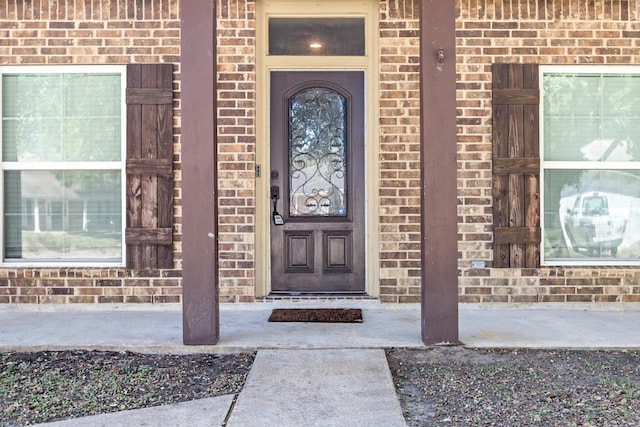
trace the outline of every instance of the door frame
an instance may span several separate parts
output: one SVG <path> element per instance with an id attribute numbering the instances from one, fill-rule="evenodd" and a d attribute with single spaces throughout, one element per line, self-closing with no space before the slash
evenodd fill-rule
<path id="1" fill-rule="evenodd" d="M 271 223 L 271 293 L 280 295 L 295 294 L 362 295 L 366 290 L 366 242 L 364 141 L 364 73 L 360 71 L 275 71 L 271 72 L 271 125 L 270 134 L 272 138 L 270 170 L 279 171 L 278 177 L 270 176 L 270 185 L 281 189 L 278 209 L 284 219 L 283 224 L 277 225 Z M 341 95 L 345 104 L 344 117 L 343 152 L 346 169 L 342 169 L 345 212 L 344 216 L 302 215 L 292 214 L 292 150 L 289 132 L 289 101 L 303 90 L 320 86 Z M 289 246 L 295 242 L 306 247 L 306 251 L 300 246 L 293 252 Z M 305 266 L 288 264 L 293 258 Z M 329 247 L 337 250 L 334 258 Z M 315 183 L 309 189 L 323 184 Z M 306 257 L 298 257 L 302 253 L 306 253 Z"/>
<path id="2" fill-rule="evenodd" d="M 365 94 L 365 245 L 365 293 L 373 298 L 379 296 L 379 248 L 378 239 L 379 219 L 377 214 L 378 198 L 378 163 L 379 137 L 377 124 L 378 108 L 367 108 L 367 99 L 378 100 L 378 40 L 378 27 L 377 2 L 357 0 L 336 0 L 319 3 L 310 3 L 287 0 L 257 0 L 256 7 L 256 163 L 261 173 L 255 182 L 256 201 L 255 232 L 256 298 L 268 296 L 271 290 L 270 216 L 269 181 L 270 161 L 269 125 L 270 75 L 272 71 L 363 71 L 365 76 L 364 88 Z M 361 57 L 281 56 L 267 56 L 267 20 L 269 16 L 288 17 L 337 17 L 360 16 L 365 18 L 366 55 Z"/>

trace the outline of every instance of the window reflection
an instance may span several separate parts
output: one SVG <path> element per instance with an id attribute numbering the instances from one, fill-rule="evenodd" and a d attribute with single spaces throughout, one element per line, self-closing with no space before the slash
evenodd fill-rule
<path id="1" fill-rule="evenodd" d="M 346 188 L 346 98 L 334 90 L 320 87 L 315 87 L 301 90 L 289 100 L 289 134 L 290 212 L 290 216 L 347 216 L 345 196 Z"/>
<path id="2" fill-rule="evenodd" d="M 597 261 L 621 264 L 640 260 L 640 137 L 640 103 L 636 102 L 640 89 L 640 74 L 635 69 L 623 72 L 612 67 L 608 69 L 582 68 L 580 72 L 547 72 L 543 74 L 543 108 L 544 240 L 545 261 Z"/>
<path id="3" fill-rule="evenodd" d="M 545 256 L 552 258 L 613 258 L 629 260 L 637 260 L 640 256 L 640 171 L 594 170 L 551 170 L 545 172 Z"/>
<path id="4" fill-rule="evenodd" d="M 637 97 L 640 92 L 640 75 L 608 74 L 588 74 L 584 75 L 552 73 L 544 75 L 544 145 L 545 161 L 640 161 L 640 142 L 637 137 L 640 133 L 640 105 L 637 101 Z"/>
<path id="5" fill-rule="evenodd" d="M 121 179 L 119 171 L 4 171 L 4 216 L 5 232 L 4 237 L 5 257 L 11 259 L 52 260 L 81 259 L 99 261 L 120 259 L 122 231 L 121 216 Z"/>

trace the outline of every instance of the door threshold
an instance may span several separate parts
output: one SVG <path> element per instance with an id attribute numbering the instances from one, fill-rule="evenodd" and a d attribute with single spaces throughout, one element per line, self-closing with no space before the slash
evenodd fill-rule
<path id="1" fill-rule="evenodd" d="M 272 302 L 276 301 L 281 302 L 300 302 L 304 301 L 309 302 L 313 301 L 322 302 L 347 301 L 379 301 L 379 298 L 370 296 L 365 294 L 319 294 L 301 293 L 299 294 L 291 293 L 281 294 L 270 294 L 261 298 L 256 298 L 256 302 Z"/>

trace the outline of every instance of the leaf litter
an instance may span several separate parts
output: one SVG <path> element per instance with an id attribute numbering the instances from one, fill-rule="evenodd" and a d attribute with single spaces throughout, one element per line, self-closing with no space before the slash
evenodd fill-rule
<path id="1" fill-rule="evenodd" d="M 461 347 L 436 347 L 421 349 L 387 349 L 387 356 L 399 399 L 409 426 L 640 426 L 640 351 L 627 351 L 466 349 Z"/>
<path id="2" fill-rule="evenodd" d="M 239 393 L 255 357 L 255 353 L 173 355 L 167 354 L 143 354 L 126 352 L 72 351 L 56 352 L 14 353 L 0 354 L 0 426 L 25 425 L 181 402 L 196 399 Z"/>

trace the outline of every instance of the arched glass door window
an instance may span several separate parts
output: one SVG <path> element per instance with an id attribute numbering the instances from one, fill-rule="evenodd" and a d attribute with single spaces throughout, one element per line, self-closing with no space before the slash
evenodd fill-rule
<path id="1" fill-rule="evenodd" d="M 347 120 L 347 102 L 345 97 L 333 89 L 322 87 L 312 87 L 301 90 L 289 98 L 288 107 L 289 139 L 289 175 L 290 203 L 289 208 L 291 217 L 312 216 L 322 216 L 343 217 L 347 215 L 346 197 L 347 187 L 347 140 L 346 136 Z"/>

